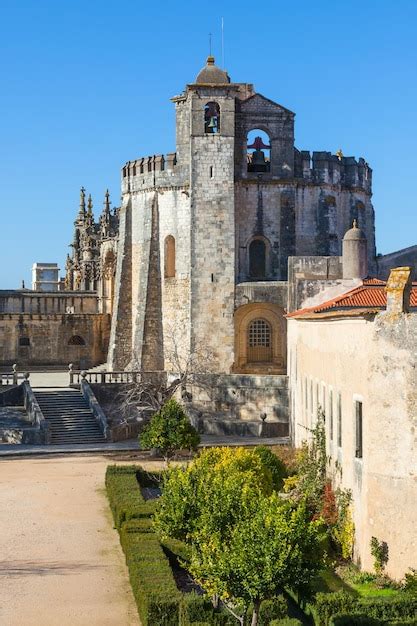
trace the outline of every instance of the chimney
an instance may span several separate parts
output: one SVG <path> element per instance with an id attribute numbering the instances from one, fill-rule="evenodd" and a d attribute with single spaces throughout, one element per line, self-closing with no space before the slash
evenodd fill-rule
<path id="1" fill-rule="evenodd" d="M 409 312 L 411 289 L 412 284 L 411 277 L 412 267 L 399 267 L 391 269 L 389 277 L 385 289 L 387 296 L 387 312 L 392 314 L 407 313 Z"/>

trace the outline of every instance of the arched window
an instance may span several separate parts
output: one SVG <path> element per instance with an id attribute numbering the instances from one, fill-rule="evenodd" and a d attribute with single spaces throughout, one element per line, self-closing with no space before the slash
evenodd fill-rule
<path id="1" fill-rule="evenodd" d="M 168 235 L 165 239 L 164 254 L 164 272 L 165 278 L 175 277 L 176 270 L 175 266 L 176 262 L 175 243 L 175 239 L 172 235 Z"/>
<path id="2" fill-rule="evenodd" d="M 271 158 L 270 160 L 271 149 L 269 136 L 266 132 L 259 129 L 252 129 L 247 136 L 247 168 L 248 172 L 270 172 Z"/>
<path id="3" fill-rule="evenodd" d="M 249 246 L 249 275 L 251 279 L 262 279 L 266 278 L 266 247 L 265 242 L 261 239 L 254 239 Z"/>
<path id="4" fill-rule="evenodd" d="M 248 359 L 248 363 L 271 362 L 272 360 L 272 336 L 270 324 L 264 319 L 255 319 L 248 325 L 248 335 L 247 339 L 248 343 L 247 349 Z"/>
<path id="5" fill-rule="evenodd" d="M 216 134 L 220 132 L 220 105 L 216 102 L 209 102 L 205 105 L 204 112 L 204 125 L 206 134 Z"/>
<path id="6" fill-rule="evenodd" d="M 68 346 L 85 346 L 86 344 L 85 340 L 81 336 L 77 335 L 75 335 L 71 337 L 68 342 Z"/>

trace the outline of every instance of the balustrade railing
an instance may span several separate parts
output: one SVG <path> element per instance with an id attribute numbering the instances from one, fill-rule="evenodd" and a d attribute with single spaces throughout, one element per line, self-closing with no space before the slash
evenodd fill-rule
<path id="1" fill-rule="evenodd" d="M 17 385 L 24 380 L 27 380 L 29 377 L 29 373 L 18 372 L 17 364 L 13 364 L 11 372 L 0 372 L 0 387 L 5 386 L 10 386 Z"/>
<path id="2" fill-rule="evenodd" d="M 155 381 L 155 379 L 161 379 L 165 376 L 165 372 L 159 371 L 112 371 L 92 372 L 81 370 L 74 370 L 71 363 L 69 366 L 69 371 L 70 385 L 80 385 L 82 380 L 86 380 L 89 384 L 127 384 L 138 383 L 146 381 Z"/>

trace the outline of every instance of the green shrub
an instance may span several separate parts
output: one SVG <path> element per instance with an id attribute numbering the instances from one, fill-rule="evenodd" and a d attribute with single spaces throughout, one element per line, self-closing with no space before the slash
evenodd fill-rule
<path id="1" fill-rule="evenodd" d="M 331 618 L 329 622 L 330 626 L 381 626 L 382 622 L 380 620 L 367 616 L 363 614 L 336 614 Z"/>
<path id="2" fill-rule="evenodd" d="M 137 517 L 145 517 L 151 515 L 150 510 L 141 493 L 136 477 L 137 466 L 108 466 L 106 473 L 105 484 L 115 525 L 119 529 L 125 521 Z M 145 512 L 142 507 L 146 508 L 146 515 Z"/>
<path id="3" fill-rule="evenodd" d="M 275 619 L 285 618 L 288 614 L 288 609 L 286 599 L 281 595 L 274 598 L 262 601 L 260 607 L 258 624 L 261 626 L 269 626 L 270 622 Z M 248 622 L 250 623 L 253 611 L 251 606 L 248 611 Z"/>
<path id="4" fill-rule="evenodd" d="M 208 597 L 204 595 L 199 595 L 193 592 L 192 593 L 183 594 L 180 610 L 180 622 L 181 626 L 187 626 L 196 622 L 202 622 L 206 621 L 210 623 L 214 611 L 213 606 Z"/>
<path id="5" fill-rule="evenodd" d="M 190 560 L 191 552 L 191 547 L 180 540 L 170 538 L 166 538 L 161 541 L 161 545 L 167 550 L 177 557 L 180 561 L 187 562 Z"/>
<path id="6" fill-rule="evenodd" d="M 330 594 L 317 593 L 313 611 L 315 614 L 315 622 L 317 626 L 328 626 L 332 617 L 338 615 L 352 615 L 356 614 L 365 615 L 369 618 L 374 618 L 385 621 L 406 618 L 406 619 L 413 618 L 417 613 L 417 598 L 408 593 L 400 593 L 392 597 L 362 598 L 358 598 L 343 591 Z"/>
<path id="7" fill-rule="evenodd" d="M 132 531 L 135 525 L 131 522 L 122 526 L 120 537 L 129 572 L 130 581 L 140 617 L 143 626 L 152 626 L 159 624 L 166 626 L 178 626 L 179 620 L 179 608 L 181 600 L 181 595 L 176 586 L 169 563 L 154 533 L 147 532 L 143 533 Z"/>
<path id="8" fill-rule="evenodd" d="M 269 624 L 269 626 L 302 626 L 302 622 L 299 620 L 295 618 L 285 617 L 287 618 L 280 619 L 276 619 L 272 620 Z"/>
<path id="9" fill-rule="evenodd" d="M 282 460 L 277 457 L 271 450 L 271 449 L 265 446 L 255 446 L 254 452 L 259 455 L 264 465 L 267 466 L 271 473 L 273 484 L 275 490 L 280 491 L 283 487 L 284 480 L 287 476 L 287 470 L 285 465 Z"/>
<path id="10" fill-rule="evenodd" d="M 225 610 L 216 610 L 207 595 L 202 595 L 192 592 L 183 594 L 180 610 L 180 626 L 184 626 L 195 625 L 197 623 L 207 623 L 211 625 L 222 626 L 236 626 L 236 620 Z"/>
<path id="11" fill-rule="evenodd" d="M 355 606 L 357 601 L 354 596 L 344 591 L 333 593 L 318 593 L 314 604 L 315 622 L 317 626 L 328 626 L 331 617 L 336 614 L 345 614 L 353 612 Z"/>
<path id="12" fill-rule="evenodd" d="M 407 574 L 406 572 L 403 583 L 403 590 L 417 597 L 417 569 L 410 568 L 410 570 Z"/>
<path id="13" fill-rule="evenodd" d="M 158 413 L 155 413 L 148 424 L 143 429 L 139 437 L 139 442 L 141 449 L 158 449 L 167 463 L 174 455 L 178 451 L 184 449 L 195 450 L 200 442 L 200 437 L 196 430 L 192 425 L 182 407 L 174 398 L 170 398 L 163 406 Z"/>

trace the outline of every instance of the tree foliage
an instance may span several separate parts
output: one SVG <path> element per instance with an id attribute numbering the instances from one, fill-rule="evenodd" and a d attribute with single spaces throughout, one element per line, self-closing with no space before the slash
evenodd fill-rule
<path id="1" fill-rule="evenodd" d="M 185 449 L 195 450 L 200 442 L 200 438 L 195 428 L 191 425 L 187 416 L 179 403 L 172 397 L 161 409 L 158 413 L 154 414 L 149 423 L 144 429 L 139 438 L 141 449 L 158 449 L 167 462 L 178 450 Z"/>
<path id="2" fill-rule="evenodd" d="M 258 450 L 215 448 L 203 452 L 187 468 L 172 468 L 164 484 L 163 492 L 155 518 L 155 525 L 161 536 L 170 536 L 187 542 L 191 547 L 191 558 L 188 567 L 191 573 L 209 593 L 220 596 L 226 602 L 241 602 L 246 609 L 251 602 L 254 606 L 252 624 L 257 624 L 260 604 L 263 599 L 274 597 L 286 584 L 295 589 L 305 588 L 322 564 L 320 554 L 321 521 L 313 521 L 304 503 L 299 504 L 281 499 L 276 491 L 277 476 L 271 470 L 272 460 Z"/>

